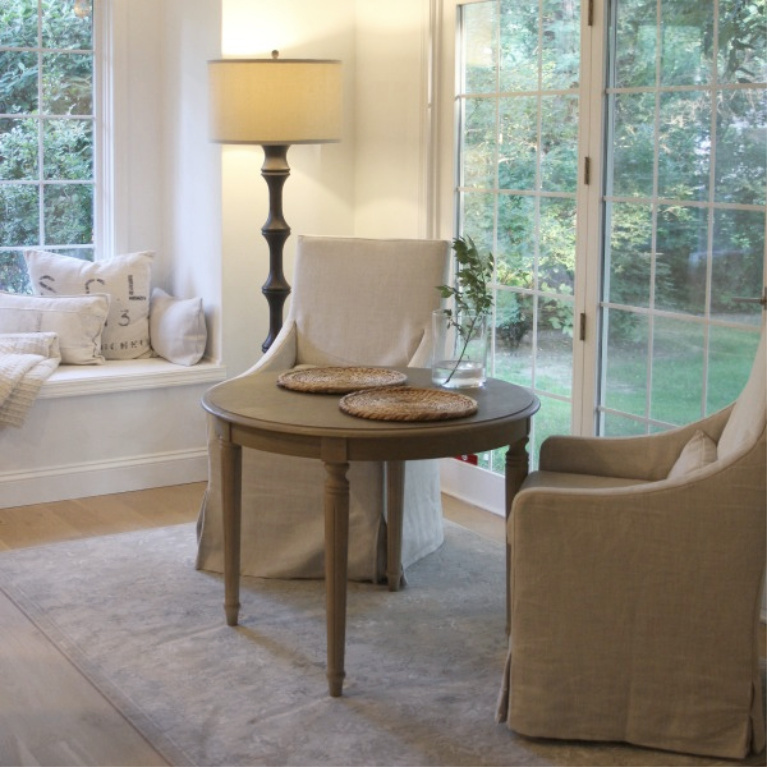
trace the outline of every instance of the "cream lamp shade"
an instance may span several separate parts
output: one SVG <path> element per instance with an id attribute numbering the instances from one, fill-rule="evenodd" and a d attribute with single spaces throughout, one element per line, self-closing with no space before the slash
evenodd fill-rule
<path id="1" fill-rule="evenodd" d="M 340 141 L 342 122 L 342 75 L 341 62 L 336 60 L 274 59 L 222 59 L 208 62 L 210 110 L 210 137 L 214 142 L 238 144 L 285 145 L 308 143 L 327 143 Z"/>

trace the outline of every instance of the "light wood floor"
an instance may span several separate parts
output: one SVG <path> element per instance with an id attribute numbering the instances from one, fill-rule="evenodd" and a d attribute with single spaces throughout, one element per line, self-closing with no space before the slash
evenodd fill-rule
<path id="1" fill-rule="evenodd" d="M 165 761 L 121 715 L 0 591 L 0 766 L 5 767 L 16 765 L 165 765 Z M 190 522 L 196 519 L 205 484 L 185 485 L 0 510 L 0 550 L 17 549 L 56 542 Z M 501 518 L 445 496 L 444 511 L 447 518 L 492 539 L 504 541 L 504 523 Z"/>

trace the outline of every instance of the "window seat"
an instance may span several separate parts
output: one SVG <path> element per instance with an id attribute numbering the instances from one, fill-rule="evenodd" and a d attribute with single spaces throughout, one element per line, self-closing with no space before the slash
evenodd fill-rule
<path id="1" fill-rule="evenodd" d="M 38 399 L 82 396 L 93 394 L 194 385 L 206 383 L 212 385 L 224 380 L 226 376 L 226 367 L 213 361 L 204 360 L 192 366 L 178 365 L 158 357 L 132 360 L 110 360 L 101 365 L 60 365 L 42 386 Z"/>
<path id="2" fill-rule="evenodd" d="M 200 402 L 207 389 L 226 378 L 226 366 L 206 360 L 189 367 L 171 363 L 159 357 L 137 360 L 112 360 L 100 365 L 60 365 L 44 383 L 21 428 L 0 428 L 0 508 L 21 506 L 205 480 L 207 476 L 207 419 Z"/>

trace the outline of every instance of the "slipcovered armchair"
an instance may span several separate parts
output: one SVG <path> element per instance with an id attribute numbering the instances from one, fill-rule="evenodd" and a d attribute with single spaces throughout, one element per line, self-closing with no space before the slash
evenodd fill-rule
<path id="1" fill-rule="evenodd" d="M 740 758 L 764 748 L 765 732 L 759 664 L 760 596 L 764 582 L 767 455 L 765 445 L 767 359 L 764 331 L 749 381 L 734 405 L 701 421 L 669 432 L 634 438 L 552 437 L 541 446 L 540 470 L 529 475 L 513 503 L 506 530 L 511 554 L 509 650 L 497 718 L 525 736 L 596 741 L 622 741 L 647 747 L 727 758 Z"/>
<path id="2" fill-rule="evenodd" d="M 297 238 L 292 299 L 285 324 L 268 351 L 244 376 L 305 366 L 428 366 L 431 347 L 431 313 L 441 302 L 436 286 L 445 283 L 449 261 L 449 243 L 441 240 L 387 240 L 304 236 Z M 323 495 L 325 472 L 321 461 L 243 449 L 241 573 L 246 575 L 281 578 L 324 578 L 324 530 Z M 348 575 L 351 580 L 381 581 L 386 573 L 385 465 L 379 462 L 353 462 L 349 468 L 350 510 Z M 406 462 L 401 562 L 403 569 L 439 547 L 444 537 L 437 461 Z M 198 570 L 223 571 L 223 543 L 219 445 L 209 429 L 209 482 L 198 520 Z"/>

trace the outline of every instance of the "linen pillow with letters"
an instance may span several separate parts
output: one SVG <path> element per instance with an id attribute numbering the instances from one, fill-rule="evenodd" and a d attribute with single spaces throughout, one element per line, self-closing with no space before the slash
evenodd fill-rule
<path id="1" fill-rule="evenodd" d="M 133 359 L 150 355 L 149 312 L 151 269 L 154 253 L 140 252 L 117 256 L 102 261 L 92 262 L 44 251 L 28 250 L 24 255 L 33 290 L 39 295 L 47 296 L 100 293 L 109 295 L 111 300 L 108 318 L 103 331 L 101 352 L 106 359 Z"/>

